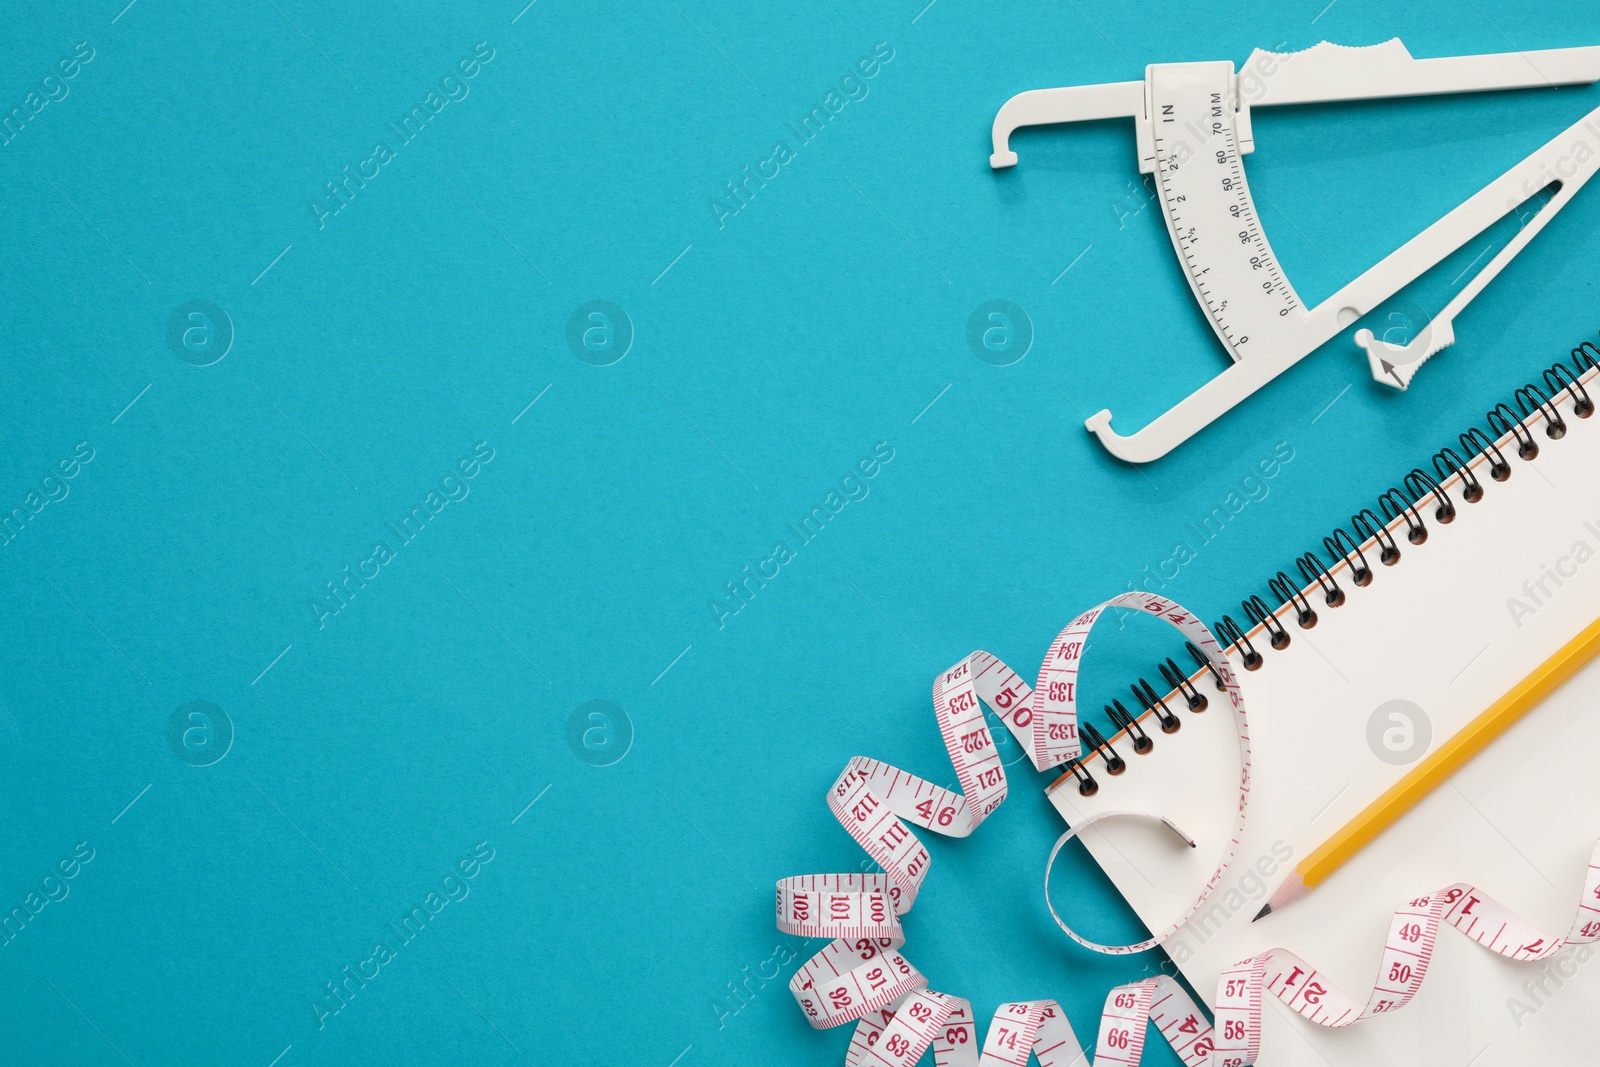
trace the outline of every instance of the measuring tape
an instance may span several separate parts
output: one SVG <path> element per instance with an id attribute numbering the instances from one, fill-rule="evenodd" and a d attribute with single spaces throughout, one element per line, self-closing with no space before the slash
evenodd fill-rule
<path id="1" fill-rule="evenodd" d="M 1378 979 L 1364 1003 L 1339 988 L 1298 955 L 1277 947 L 1235 964 L 1220 976 L 1214 1011 L 1215 1028 L 1207 1026 L 1191 998 L 1172 979 L 1162 976 L 1115 988 L 1108 997 L 1102 1017 L 1094 1063 L 1136 1065 L 1140 1060 L 1147 1021 L 1153 1023 L 1189 1067 L 1244 1067 L 1255 1062 L 1260 1046 L 1263 991 L 1268 991 L 1301 1016 L 1323 1027 L 1339 1028 L 1401 1008 L 1414 997 L 1429 970 L 1440 925 L 1446 923 L 1495 953 L 1518 962 L 1538 962 L 1570 946 L 1600 941 L 1600 846 L 1598 842 L 1589 861 L 1575 919 L 1565 936 L 1550 938 L 1469 883 L 1458 883 L 1409 902 L 1394 912 L 1380 961 Z"/>
<path id="2" fill-rule="evenodd" d="M 1075 617 L 1053 641 L 1033 688 L 991 653 L 976 651 L 934 680 L 934 711 L 960 790 L 949 790 L 883 762 L 862 757 L 852 758 L 827 795 L 831 812 L 884 873 L 807 875 L 784 879 L 777 884 L 777 928 L 795 936 L 830 939 L 830 944 L 800 967 L 789 986 L 813 1027 L 828 1028 L 855 1021 L 859 1024 L 846 1063 L 914 1063 L 945 1026 L 951 1051 L 973 1038 L 971 1010 L 960 999 L 926 992 L 927 980 L 899 949 L 906 943 L 900 917 L 911 909 L 929 868 L 930 854 L 906 823 L 952 837 L 967 837 L 1006 799 L 1008 784 L 982 706 L 995 711 L 1040 772 L 1076 758 L 1081 750 L 1077 721 L 1078 677 L 1088 632 L 1106 609 L 1129 607 L 1173 625 L 1204 654 L 1216 672 L 1239 721 L 1241 770 L 1239 820 L 1213 875 L 1195 902 L 1169 929 L 1138 945 L 1095 948 L 1121 954 L 1152 948 L 1200 908 L 1229 867 L 1242 830 L 1250 767 L 1248 736 L 1238 682 L 1220 644 L 1197 618 L 1170 600 L 1134 590 Z M 1016 1016 L 1038 1014 L 1027 1041 L 1050 1044 L 1061 1027 L 1072 1036 L 1064 1015 L 1052 1002 L 1028 1002 Z M 1022 1042 L 1025 1030 L 1012 1028 L 1006 1040 Z"/>
<path id="3" fill-rule="evenodd" d="M 1081 945 L 1105 954 L 1126 954 L 1152 948 L 1185 924 L 1206 902 L 1231 865 L 1243 826 L 1250 790 L 1250 747 L 1245 707 L 1236 677 L 1217 640 L 1197 618 L 1171 600 L 1134 590 L 1073 618 L 1052 643 L 1033 688 L 995 656 L 977 650 L 934 680 L 935 717 L 956 774 L 959 791 L 949 790 L 878 760 L 853 757 L 827 794 L 835 818 L 882 869 L 882 873 L 801 875 L 777 882 L 777 929 L 794 936 L 829 939 L 827 946 L 801 966 L 790 981 L 791 992 L 814 1029 L 856 1023 L 845 1066 L 912 1067 L 931 1045 L 938 1067 L 1023 1067 L 1032 1052 L 1044 1067 L 1062 1067 L 1087 1061 L 1062 1008 L 1051 999 L 1004 1004 L 996 1011 L 980 1054 L 972 1005 L 960 997 L 929 990 L 927 979 L 900 950 L 906 941 L 900 917 L 911 909 L 929 868 L 930 855 L 906 823 L 952 837 L 967 837 L 1006 799 L 1008 784 L 982 706 L 998 715 L 1040 771 L 1078 758 L 1077 681 L 1087 634 L 1107 608 L 1133 608 L 1175 626 L 1201 651 L 1219 679 L 1237 720 L 1241 759 L 1238 814 L 1232 837 L 1198 897 L 1170 927 L 1137 945 L 1103 946 L 1076 935 L 1049 903 L 1049 873 L 1063 845 L 1096 821 L 1129 816 L 1158 820 L 1193 845 L 1181 829 L 1163 816 L 1108 811 L 1080 823 L 1058 839 L 1045 869 L 1046 901 L 1059 926 Z M 1234 965 L 1220 978 L 1212 1025 L 1176 981 L 1163 975 L 1116 987 L 1108 995 L 1101 1018 L 1094 1063 L 1138 1065 L 1151 1022 L 1189 1067 L 1243 1067 L 1254 1062 L 1260 1042 L 1263 989 L 1315 1024 L 1336 1028 L 1403 1007 L 1423 983 L 1440 924 L 1447 923 L 1502 956 L 1521 961 L 1544 960 L 1567 946 L 1600 940 L 1600 847 L 1598 843 L 1589 865 L 1577 916 L 1565 937 L 1549 938 L 1470 885 L 1457 883 L 1395 911 L 1373 992 L 1364 1004 L 1344 993 L 1294 953 L 1275 948 Z"/>

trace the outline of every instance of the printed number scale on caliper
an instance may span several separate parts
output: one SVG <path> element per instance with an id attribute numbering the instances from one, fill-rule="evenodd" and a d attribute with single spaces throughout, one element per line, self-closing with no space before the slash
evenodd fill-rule
<path id="1" fill-rule="evenodd" d="M 1453 320 L 1583 186 L 1600 163 L 1600 107 L 1594 110 L 1317 306 L 1307 309 L 1279 265 L 1256 212 L 1241 159 L 1254 148 L 1250 111 L 1256 107 L 1581 84 L 1600 80 L 1600 46 L 1418 60 L 1396 38 L 1381 45 L 1353 49 L 1324 42 L 1302 53 L 1253 52 L 1239 74 L 1230 61 L 1150 64 L 1144 80 L 1027 91 L 1007 100 L 993 121 L 993 169 L 1017 164 L 1008 139 L 1020 127 L 1123 117 L 1135 119 L 1140 173 L 1154 174 L 1167 228 L 1192 288 L 1234 365 L 1139 431 L 1125 436 L 1113 430 L 1108 409 L 1089 417 L 1086 425 L 1112 454 L 1131 463 L 1151 462 L 1172 450 L 1477 236 L 1537 189 L 1558 185 L 1552 197 L 1408 345 L 1397 346 L 1357 331 L 1376 380 L 1404 391 L 1425 359 L 1454 342 Z"/>

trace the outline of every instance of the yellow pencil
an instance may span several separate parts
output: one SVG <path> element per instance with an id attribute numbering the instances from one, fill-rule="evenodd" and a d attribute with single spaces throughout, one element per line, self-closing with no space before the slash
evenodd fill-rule
<path id="1" fill-rule="evenodd" d="M 1597 619 L 1418 765 L 1370 805 L 1306 857 L 1280 885 L 1252 922 L 1306 895 L 1568 679 L 1600 652 L 1600 619 Z"/>

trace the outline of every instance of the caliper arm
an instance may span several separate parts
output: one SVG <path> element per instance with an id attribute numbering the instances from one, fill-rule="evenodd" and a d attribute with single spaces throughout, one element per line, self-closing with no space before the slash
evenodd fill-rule
<path id="1" fill-rule="evenodd" d="M 997 113 L 992 128 L 993 153 L 989 159 L 992 170 L 1014 166 L 1019 158 L 1009 147 L 1010 136 L 1020 127 L 1115 118 L 1131 118 L 1138 120 L 1145 118 L 1145 81 L 1133 81 L 1024 91 L 1008 99 Z M 1153 157 L 1153 144 L 1146 147 L 1151 137 L 1148 123 L 1140 121 L 1136 125 L 1142 169 L 1144 159 Z"/>
<path id="2" fill-rule="evenodd" d="M 1366 351 L 1373 379 L 1404 391 L 1423 362 L 1456 340 L 1453 325 L 1456 316 L 1512 261 L 1593 175 L 1600 164 L 1600 109 L 1596 109 L 1384 259 L 1327 302 L 1333 306 L 1372 306 L 1409 283 L 1548 184 L 1559 181 L 1560 189 L 1407 345 L 1397 345 L 1375 338 L 1369 329 L 1357 330 L 1354 341 Z"/>

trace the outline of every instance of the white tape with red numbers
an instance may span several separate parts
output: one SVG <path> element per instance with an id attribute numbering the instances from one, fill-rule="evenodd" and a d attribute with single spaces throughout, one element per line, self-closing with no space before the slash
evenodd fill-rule
<path id="1" fill-rule="evenodd" d="M 1005 800 L 1008 785 L 981 704 L 996 712 L 1041 772 L 1078 757 L 1077 677 L 1087 633 L 1108 607 L 1134 608 L 1176 626 L 1214 667 L 1237 720 L 1241 757 L 1239 812 L 1233 836 L 1198 897 L 1173 926 L 1134 946 L 1097 946 L 1058 922 L 1079 943 L 1103 953 L 1139 952 L 1160 943 L 1201 908 L 1232 862 L 1251 790 L 1248 721 L 1236 677 L 1215 638 L 1199 620 L 1174 602 L 1142 592 L 1129 592 L 1075 618 L 1053 642 L 1032 689 L 994 655 L 976 651 L 934 680 L 934 712 L 961 790 L 950 791 L 880 761 L 853 757 L 828 794 L 829 808 L 884 873 L 807 875 L 784 879 L 777 884 L 777 926 L 788 934 L 833 940 L 798 970 L 789 987 L 814 1028 L 858 1023 L 844 1062 L 849 1066 L 911 1067 L 931 1045 L 938 1067 L 1025 1067 L 1031 1051 L 1043 1067 L 1063 1067 L 1084 1062 L 1084 1053 L 1062 1009 L 1051 999 L 1005 1004 L 996 1011 L 980 1054 L 972 1005 L 960 997 L 927 989 L 927 980 L 900 950 L 906 941 L 899 917 L 910 910 L 927 873 L 930 855 L 906 823 L 952 837 L 967 837 Z M 1564 937 L 1548 938 L 1473 887 L 1460 883 L 1411 901 L 1393 914 L 1376 986 L 1364 1003 L 1342 992 L 1297 955 L 1277 948 L 1242 961 L 1222 974 L 1214 1005 L 1215 1028 L 1176 981 L 1160 976 L 1118 987 L 1107 994 L 1093 1063 L 1138 1065 L 1151 1022 L 1189 1067 L 1242 1067 L 1255 1062 L 1260 1042 L 1263 989 L 1315 1024 L 1338 1028 L 1406 1005 L 1424 980 L 1440 925 L 1445 922 L 1502 956 L 1521 961 L 1542 961 L 1569 945 L 1600 940 L 1600 846 L 1596 845 L 1573 926 Z M 1131 815 L 1172 823 L 1157 814 L 1111 812 L 1088 819 L 1063 835 L 1057 847 L 1100 819 Z"/>

